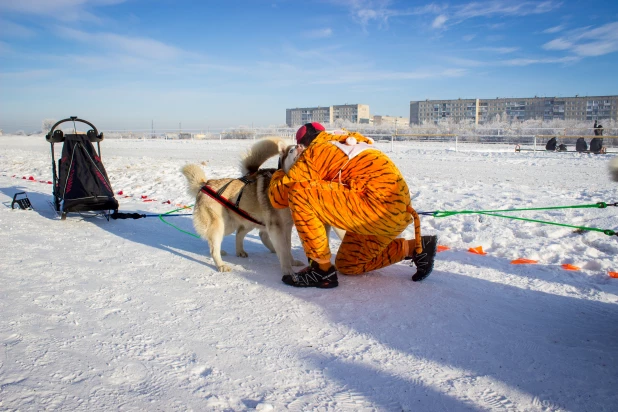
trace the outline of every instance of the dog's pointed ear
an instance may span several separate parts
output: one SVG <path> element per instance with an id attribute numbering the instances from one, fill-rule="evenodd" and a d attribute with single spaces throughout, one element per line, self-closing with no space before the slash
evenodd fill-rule
<path id="1" fill-rule="evenodd" d="M 286 149 L 288 146 L 288 145 L 284 140 L 280 140 L 277 142 L 279 155 L 284 155 L 282 154 L 286 153 Z"/>

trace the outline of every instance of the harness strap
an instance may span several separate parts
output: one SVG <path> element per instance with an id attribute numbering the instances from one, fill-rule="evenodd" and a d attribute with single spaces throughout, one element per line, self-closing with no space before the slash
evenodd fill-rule
<path id="1" fill-rule="evenodd" d="M 407 208 L 407 211 L 412 214 L 414 221 L 415 239 L 417 240 L 416 242 L 415 249 L 417 254 L 423 253 L 422 252 L 422 243 L 421 239 L 420 220 L 419 216 L 415 210 L 409 205 Z"/>
<path id="2" fill-rule="evenodd" d="M 243 176 L 237 179 L 245 184 L 239 193 L 235 204 L 236 208 L 239 209 L 240 200 L 241 200 L 244 190 L 244 189 L 248 183 L 249 184 L 255 182 L 255 180 L 250 180 L 247 176 Z"/>
<path id="3" fill-rule="evenodd" d="M 205 185 L 199 190 L 209 196 L 222 205 L 226 207 L 239 215 L 247 220 L 259 225 L 264 226 L 264 224 L 257 220 L 252 217 L 249 213 L 238 207 L 238 201 L 236 205 L 228 199 L 221 195 L 212 188 L 206 185 Z"/>
<path id="4" fill-rule="evenodd" d="M 250 180 L 246 175 L 236 179 L 244 183 L 245 184 L 239 193 L 235 204 L 235 208 L 239 208 L 240 201 L 246 185 L 255 182 L 255 180 Z M 224 185 L 216 192 L 217 196 L 222 197 L 223 197 L 223 194 L 226 189 L 234 180 L 230 180 L 229 182 Z"/>
<path id="5" fill-rule="evenodd" d="M 222 196 L 222 195 L 226 189 L 232 182 L 234 180 L 230 180 L 229 182 L 224 185 L 216 192 L 217 196 Z"/>

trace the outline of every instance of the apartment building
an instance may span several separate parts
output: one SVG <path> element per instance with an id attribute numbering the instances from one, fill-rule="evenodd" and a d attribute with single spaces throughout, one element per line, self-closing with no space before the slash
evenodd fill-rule
<path id="1" fill-rule="evenodd" d="M 333 110 L 333 120 L 335 121 L 339 119 L 349 121 L 353 123 L 364 124 L 369 124 L 370 116 L 369 109 L 369 105 L 359 104 L 345 104 L 343 105 L 336 105 L 332 106 Z"/>
<path id="2" fill-rule="evenodd" d="M 335 121 L 340 119 L 342 120 L 360 124 L 369 124 L 370 117 L 368 105 L 360 104 L 345 104 L 343 105 L 335 105 L 327 107 L 314 107 L 302 108 L 286 109 L 286 124 L 290 127 L 298 126 L 310 122 L 317 122 L 325 124 L 331 124 Z"/>
<path id="3" fill-rule="evenodd" d="M 333 115 L 333 110 L 332 106 L 328 107 L 319 107 L 298 108 L 292 109 L 286 109 L 286 124 L 290 127 L 299 126 L 311 122 L 328 123 L 328 124 L 332 123 Z"/>
<path id="4" fill-rule="evenodd" d="M 377 126 L 380 125 L 407 126 L 410 122 L 409 118 L 390 116 L 374 115 L 372 118 L 372 123 Z"/>
<path id="5" fill-rule="evenodd" d="M 522 121 L 532 119 L 550 120 L 555 119 L 590 121 L 607 119 L 618 120 L 618 96 L 550 97 L 514 98 L 476 99 L 410 101 L 410 124 L 435 123 L 446 121 L 463 122 L 469 122 L 479 124 L 499 118 L 503 120 L 514 121 Z"/>

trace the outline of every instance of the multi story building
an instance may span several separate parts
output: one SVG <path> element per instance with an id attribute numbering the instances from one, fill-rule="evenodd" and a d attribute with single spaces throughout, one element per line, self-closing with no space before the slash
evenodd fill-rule
<path id="1" fill-rule="evenodd" d="M 482 123 L 496 119 L 515 121 L 522 121 L 532 119 L 552 120 L 556 119 L 589 121 L 607 119 L 618 120 L 618 96 L 614 96 L 554 97 L 512 98 L 480 99 L 432 100 L 410 101 L 410 124 L 435 123 L 445 121 Z"/>
<path id="2" fill-rule="evenodd" d="M 298 126 L 310 122 L 315 122 L 331 124 L 335 121 L 339 119 L 355 123 L 364 123 L 368 124 L 370 117 L 368 105 L 360 104 L 346 104 L 342 105 L 337 105 L 326 107 L 314 107 L 302 108 L 286 109 L 286 124 L 290 127 Z"/>
<path id="3" fill-rule="evenodd" d="M 370 119 L 369 106 L 362 104 L 345 104 L 343 105 L 336 105 L 332 106 L 333 110 L 333 120 L 335 121 L 339 119 L 349 121 L 353 123 L 368 124 Z"/>
<path id="4" fill-rule="evenodd" d="M 317 107 L 286 109 L 286 124 L 290 127 L 299 126 L 311 122 L 328 123 L 328 124 L 332 123 L 333 115 L 333 107 Z"/>
<path id="5" fill-rule="evenodd" d="M 382 125 L 407 126 L 410 122 L 408 118 L 391 116 L 374 115 L 372 118 L 373 125 Z"/>

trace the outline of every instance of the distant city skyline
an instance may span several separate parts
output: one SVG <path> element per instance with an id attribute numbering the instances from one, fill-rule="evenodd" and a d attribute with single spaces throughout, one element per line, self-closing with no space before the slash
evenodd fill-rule
<path id="1" fill-rule="evenodd" d="M 615 74 L 618 61 L 618 3 L 593 1 L 454 1 L 438 3 L 379 0 L 326 0 L 298 3 L 290 0 L 209 2 L 182 0 L 0 0 L 0 129 L 33 131 L 41 128 L 43 118 L 62 119 L 76 114 L 103 129 L 149 129 L 153 120 L 157 129 L 173 129 L 181 123 L 184 130 L 246 126 L 260 127 L 285 125 L 286 108 L 353 103 L 369 105 L 372 115 L 409 117 L 410 101 L 466 98 L 600 96 L 618 94 Z"/>

